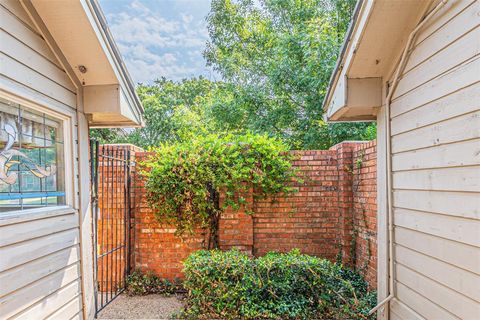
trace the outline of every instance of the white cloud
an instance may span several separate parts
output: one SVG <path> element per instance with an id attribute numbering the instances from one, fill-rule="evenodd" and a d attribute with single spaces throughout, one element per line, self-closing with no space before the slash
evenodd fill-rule
<path id="1" fill-rule="evenodd" d="M 141 2 L 136 0 L 114 12 L 107 13 L 107 18 L 109 25 L 131 75 L 135 82 L 150 82 L 161 77 L 177 80 L 188 77 L 202 75 L 208 75 L 212 72 L 206 68 L 202 54 L 208 35 L 203 17 L 200 19 L 189 12 L 188 3 L 180 8 L 182 12 L 169 12 L 162 15 L 154 9 L 155 3 Z"/>

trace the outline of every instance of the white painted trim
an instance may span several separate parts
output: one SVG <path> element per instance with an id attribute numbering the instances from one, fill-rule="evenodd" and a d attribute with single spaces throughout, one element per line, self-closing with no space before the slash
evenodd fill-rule
<path id="1" fill-rule="evenodd" d="M 84 9 L 85 13 L 91 24 L 92 28 L 100 41 L 99 41 L 102 48 L 113 69 L 116 76 L 119 81 L 121 87 L 127 89 L 124 91 L 128 92 L 128 104 L 138 123 L 141 127 L 143 124 L 143 107 L 135 91 L 134 87 L 127 70 L 123 62 L 116 51 L 117 49 L 109 30 L 102 22 L 104 18 L 98 15 L 103 15 L 101 12 L 97 15 L 97 11 L 100 7 L 95 0 L 79 0 Z"/>
<path id="2" fill-rule="evenodd" d="M 364 34 L 366 25 L 374 8 L 375 1 L 371 0 L 367 0 L 362 3 L 356 20 L 352 30 L 351 37 L 345 45 L 345 53 L 340 58 L 338 62 L 338 68 L 334 71 L 332 80 L 327 90 L 327 94 L 323 102 L 322 109 L 330 116 L 336 113 L 340 108 L 340 106 L 331 106 L 331 101 L 337 89 L 337 85 L 341 77 L 344 77 L 346 82 L 346 75 L 350 69 L 351 63 L 355 54 L 355 49 L 362 39 Z M 346 90 L 345 86 L 342 90 Z"/>
<path id="3" fill-rule="evenodd" d="M 386 165 L 387 161 L 386 140 L 385 108 L 381 107 L 377 116 L 377 301 L 379 302 L 387 298 L 388 294 L 389 271 L 388 248 L 388 221 L 387 216 L 388 208 L 386 199 L 387 195 L 387 174 Z M 388 319 L 389 313 L 389 305 L 385 303 L 384 308 L 377 310 L 377 319 L 382 320 Z"/>

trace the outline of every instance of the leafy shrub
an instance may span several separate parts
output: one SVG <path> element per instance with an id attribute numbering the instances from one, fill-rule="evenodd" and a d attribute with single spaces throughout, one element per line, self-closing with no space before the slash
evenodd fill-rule
<path id="1" fill-rule="evenodd" d="M 260 258 L 252 258 L 236 250 L 223 252 L 215 250 L 209 251 L 198 251 L 190 255 L 184 263 L 185 280 L 183 285 L 188 292 L 187 298 L 188 306 L 185 311 L 185 317 L 195 319 L 318 319 L 368 319 L 368 311 L 376 304 L 376 293 L 367 291 L 367 283 L 359 275 L 327 260 L 300 254 L 297 249 L 286 254 L 270 253 Z"/>
<path id="2" fill-rule="evenodd" d="M 209 228 L 211 237 L 208 248 L 218 247 L 218 220 L 222 211 L 229 206 L 236 210 L 247 201 L 241 196 L 251 188 L 255 188 L 258 197 L 265 197 L 279 193 L 287 193 L 293 190 L 288 184 L 294 176 L 291 163 L 291 156 L 287 153 L 288 147 L 279 140 L 262 135 L 247 134 L 239 135 L 228 134 L 224 135 L 214 134 L 195 138 L 190 141 L 171 144 L 165 144 L 154 150 L 156 155 L 144 162 L 144 169 L 143 173 L 146 178 L 147 200 L 150 207 L 154 209 L 157 217 L 162 223 L 168 223 L 176 226 L 177 234 L 192 233 L 196 227 Z M 220 208 L 220 195 L 221 191 L 226 198 Z"/>
<path id="3" fill-rule="evenodd" d="M 184 290 L 180 281 L 176 280 L 172 282 L 166 279 L 162 279 L 152 273 L 143 273 L 137 270 L 131 274 L 127 277 L 126 282 L 126 291 L 128 295 L 162 294 L 167 295 L 184 292 Z"/>

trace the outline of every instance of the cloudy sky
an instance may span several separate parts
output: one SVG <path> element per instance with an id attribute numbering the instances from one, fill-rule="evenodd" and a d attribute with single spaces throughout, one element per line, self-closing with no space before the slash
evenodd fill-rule
<path id="1" fill-rule="evenodd" d="M 112 33 L 127 65 L 134 82 L 148 83 L 163 76 L 169 79 L 178 80 L 189 77 L 202 75 L 210 79 L 218 78 L 206 65 L 202 55 L 208 35 L 205 20 L 210 8 L 210 0 L 100 0 L 101 5 Z"/>

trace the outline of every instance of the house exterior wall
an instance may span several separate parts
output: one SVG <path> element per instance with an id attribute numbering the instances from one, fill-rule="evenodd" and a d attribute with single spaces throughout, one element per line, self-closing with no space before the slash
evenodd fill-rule
<path id="1" fill-rule="evenodd" d="M 38 106 L 52 112 L 65 120 L 64 124 L 67 134 L 64 138 L 66 151 L 65 166 L 67 207 L 48 207 L 0 216 L 0 319 L 74 319 L 93 318 L 93 277 L 91 243 L 91 222 L 89 218 L 88 126 L 85 116 L 82 112 L 81 100 L 77 95 L 81 95 L 58 58 L 58 52 L 53 52 L 43 32 L 27 10 L 17 0 L 0 0 L 0 95 L 9 99 L 18 99 L 19 103 L 34 108 Z M 86 305 L 85 314 L 82 306 Z"/>
<path id="2" fill-rule="evenodd" d="M 480 314 L 480 80 L 480 2 L 466 1 L 450 1 L 418 32 L 404 70 L 392 98 L 390 119 L 391 127 L 391 156 L 393 184 L 395 287 L 395 298 L 390 306 L 390 319 L 477 319 Z"/>

